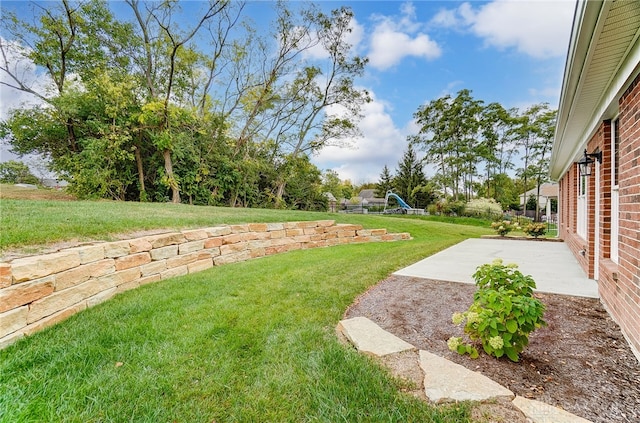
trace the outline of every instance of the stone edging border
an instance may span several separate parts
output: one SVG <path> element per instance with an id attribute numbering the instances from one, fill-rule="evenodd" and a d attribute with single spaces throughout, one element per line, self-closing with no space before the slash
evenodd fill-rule
<path id="1" fill-rule="evenodd" d="M 112 242 L 102 242 L 65 249 L 52 253 L 20 258 L 0 263 L 0 349 L 20 339 L 61 321 L 80 311 L 105 301 L 117 294 L 146 284 L 201 271 L 212 267 L 295 250 L 358 243 L 406 240 L 411 239 L 408 233 L 388 234 L 386 229 L 364 229 L 361 225 L 337 224 L 332 220 L 222 225 L 206 228 L 171 232 Z"/>

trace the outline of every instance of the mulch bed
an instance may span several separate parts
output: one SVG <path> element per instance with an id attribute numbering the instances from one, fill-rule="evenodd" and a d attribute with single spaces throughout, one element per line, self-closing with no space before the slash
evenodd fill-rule
<path id="1" fill-rule="evenodd" d="M 452 336 L 463 336 L 462 328 L 451 323 L 451 314 L 465 311 L 472 302 L 475 285 L 399 276 L 391 276 L 361 295 L 347 311 L 345 317 L 365 316 L 383 328 L 419 348 L 439 355 L 473 370 L 478 371 L 506 387 L 518 395 L 537 400 L 559 407 L 595 423 L 625 422 L 640 423 L 640 364 L 634 355 L 616 323 L 610 318 L 598 299 L 539 293 L 535 295 L 547 306 L 544 318 L 548 325 L 531 333 L 529 346 L 521 353 L 520 362 L 514 363 L 505 358 L 496 359 L 483 354 L 474 360 L 450 351 L 445 342 Z"/>

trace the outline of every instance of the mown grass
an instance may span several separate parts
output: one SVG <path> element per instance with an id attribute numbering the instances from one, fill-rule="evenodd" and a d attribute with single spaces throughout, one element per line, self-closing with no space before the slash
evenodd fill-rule
<path id="1" fill-rule="evenodd" d="M 402 385 L 372 360 L 339 343 L 333 329 L 346 309 L 361 292 L 396 270 L 466 238 L 488 233 L 486 229 L 411 219 L 270 211 L 104 202 L 33 202 L 12 202 L 9 215 L 3 199 L 3 233 L 7 216 L 21 210 L 11 221 L 30 234 L 20 242 L 32 242 L 47 220 L 66 215 L 65 224 L 57 224 L 58 231 L 74 228 L 73 237 L 93 237 L 153 227 L 186 227 L 246 221 L 280 221 L 330 217 L 364 225 L 369 228 L 385 227 L 393 232 L 411 232 L 413 241 L 351 245 L 294 252 L 216 268 L 129 291 L 0 351 L 0 422 L 164 422 L 202 422 L 341 421 L 368 422 L 391 421 L 462 422 L 470 420 L 468 404 L 434 407 L 400 392 Z"/>

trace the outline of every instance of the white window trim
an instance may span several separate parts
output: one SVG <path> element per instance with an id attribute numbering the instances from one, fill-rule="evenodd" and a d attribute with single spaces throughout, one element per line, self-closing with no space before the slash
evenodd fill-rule
<path id="1" fill-rule="evenodd" d="M 587 200 L 588 198 L 588 183 L 587 176 L 580 175 L 579 170 L 577 173 L 577 214 L 576 218 L 577 224 L 576 232 L 582 239 L 587 240 L 587 234 L 588 204 Z"/>
<path id="2" fill-rule="evenodd" d="M 610 238 L 610 259 L 617 264 L 619 261 L 619 185 L 615 182 L 616 160 L 616 149 L 615 145 L 616 141 L 615 136 L 616 128 L 620 122 L 617 116 L 612 120 L 611 129 L 611 201 Z"/>

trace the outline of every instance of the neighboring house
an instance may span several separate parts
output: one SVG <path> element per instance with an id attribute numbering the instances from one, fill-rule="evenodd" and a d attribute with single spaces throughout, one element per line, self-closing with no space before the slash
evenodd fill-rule
<path id="1" fill-rule="evenodd" d="M 579 0 L 576 9 L 560 101 L 556 131 L 550 166 L 550 174 L 553 180 L 559 180 L 559 236 L 563 238 L 588 276 L 598 281 L 601 301 L 618 324 L 640 361 L 640 1 L 625 1 Z M 590 175 L 582 174 L 578 162 L 590 162 Z"/>
<path id="2" fill-rule="evenodd" d="M 385 197 L 381 198 L 375 197 L 375 189 L 365 189 L 361 190 L 357 197 L 362 200 L 366 200 L 366 204 L 370 207 L 383 207 L 385 204 Z"/>
<path id="3" fill-rule="evenodd" d="M 547 204 L 551 205 L 549 200 L 558 198 L 558 194 L 559 190 L 557 183 L 544 183 L 540 185 L 540 192 L 538 200 L 539 209 L 543 209 L 547 207 Z M 538 189 L 537 187 L 527 191 L 523 194 L 520 194 L 520 204 L 525 204 L 528 199 L 532 196 L 536 197 L 538 194 Z"/>

